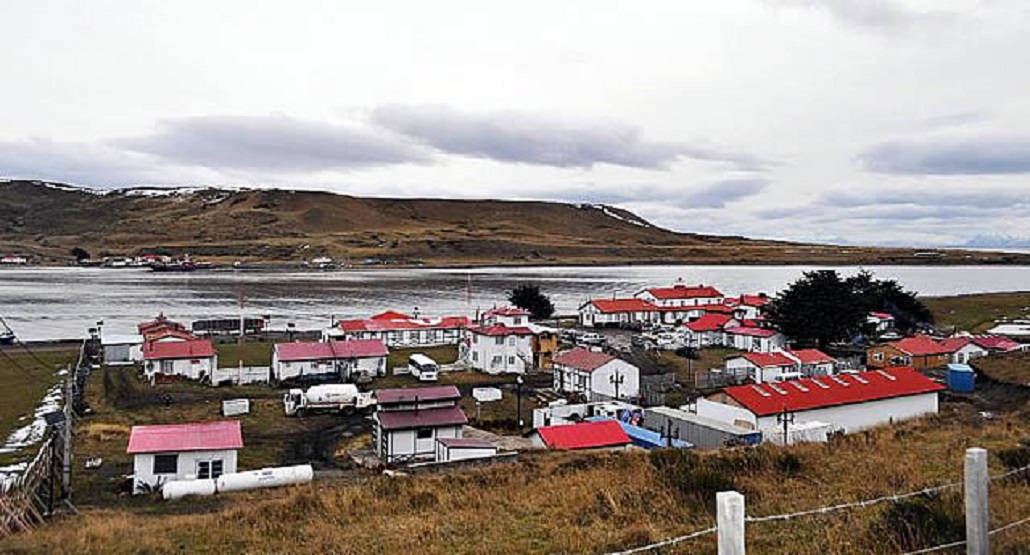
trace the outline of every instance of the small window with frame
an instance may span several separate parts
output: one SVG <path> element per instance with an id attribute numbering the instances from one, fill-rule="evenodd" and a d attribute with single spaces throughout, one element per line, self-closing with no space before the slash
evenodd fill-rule
<path id="1" fill-rule="evenodd" d="M 155 454 L 153 460 L 153 474 L 178 474 L 178 454 Z"/>
<path id="2" fill-rule="evenodd" d="M 431 439 L 433 436 L 433 430 L 430 428 L 421 428 L 416 431 L 416 435 L 417 439 Z"/>

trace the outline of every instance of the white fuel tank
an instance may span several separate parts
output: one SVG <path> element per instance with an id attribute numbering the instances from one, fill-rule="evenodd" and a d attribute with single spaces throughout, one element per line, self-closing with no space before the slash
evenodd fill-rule
<path id="1" fill-rule="evenodd" d="M 237 473 L 225 474 L 217 479 L 217 491 L 222 492 L 239 491 L 269 487 L 275 487 L 308 483 L 313 480 L 313 468 L 309 465 L 299 465 L 287 467 L 275 467 Z"/>
<path id="2" fill-rule="evenodd" d="M 170 481 L 165 483 L 162 488 L 162 493 L 163 499 L 168 500 L 178 499 L 190 495 L 207 496 L 214 495 L 216 491 L 216 484 L 214 479 L 204 479 L 202 480 L 186 480 Z"/>

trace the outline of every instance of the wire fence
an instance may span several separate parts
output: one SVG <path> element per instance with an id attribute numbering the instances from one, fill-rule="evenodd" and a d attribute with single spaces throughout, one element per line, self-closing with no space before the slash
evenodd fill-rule
<path id="1" fill-rule="evenodd" d="M 847 509 L 871 507 L 884 502 L 894 502 L 949 490 L 963 488 L 965 482 L 953 482 L 898 494 L 886 495 L 874 498 L 787 513 L 759 516 L 745 516 L 744 521 L 748 523 L 758 523 L 774 521 L 787 521 L 798 518 L 827 514 Z M 717 532 L 718 526 L 704 529 L 627 550 L 609 553 L 608 555 L 629 555 L 649 552 Z M 991 482 L 1026 473 L 1030 475 L 1030 464 L 988 477 Z M 958 541 L 907 553 L 905 555 L 934 552 L 965 545 L 966 540 Z M 990 536 L 1017 526 L 1030 522 L 1030 516 L 989 531 Z"/>

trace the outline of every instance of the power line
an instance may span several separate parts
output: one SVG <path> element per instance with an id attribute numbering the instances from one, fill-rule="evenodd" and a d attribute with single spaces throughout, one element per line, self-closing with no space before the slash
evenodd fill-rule
<path id="1" fill-rule="evenodd" d="M 22 366 L 20 362 L 9 354 L 7 353 L 5 349 L 0 348 L 0 355 L 11 364 L 11 366 L 23 374 L 28 378 L 33 381 L 49 385 L 53 385 L 52 383 L 33 373 L 29 370 Z"/>

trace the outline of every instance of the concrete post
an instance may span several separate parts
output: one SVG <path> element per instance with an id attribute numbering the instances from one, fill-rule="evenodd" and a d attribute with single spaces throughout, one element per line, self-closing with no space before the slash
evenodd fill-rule
<path id="1" fill-rule="evenodd" d="M 989 479 L 987 450 L 980 448 L 971 448 L 966 451 L 964 470 L 964 479 L 967 555 L 989 555 Z"/>
<path id="2" fill-rule="evenodd" d="M 718 492 L 716 496 L 717 508 L 717 532 L 718 546 L 717 551 L 718 555 L 745 555 L 745 500 L 743 494 L 733 491 Z"/>

